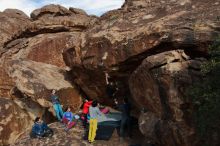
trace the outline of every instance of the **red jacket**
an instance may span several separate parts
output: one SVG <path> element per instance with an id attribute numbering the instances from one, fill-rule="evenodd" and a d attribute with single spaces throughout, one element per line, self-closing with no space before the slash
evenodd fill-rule
<path id="1" fill-rule="evenodd" d="M 90 105 L 91 107 L 92 101 L 87 101 L 89 102 L 85 102 L 83 106 L 83 112 L 84 114 L 88 114 L 89 110 Z"/>

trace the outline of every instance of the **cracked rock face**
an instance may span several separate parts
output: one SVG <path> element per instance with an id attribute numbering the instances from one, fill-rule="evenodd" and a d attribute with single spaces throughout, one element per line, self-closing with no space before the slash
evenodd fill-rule
<path id="1" fill-rule="evenodd" d="M 19 106 L 9 99 L 1 97 L 0 100 L 0 116 L 1 114 L 0 121 L 0 145 L 4 145 L 9 144 L 13 142 L 18 138 L 21 133 L 21 131 L 24 131 L 24 129 L 29 128 L 31 123 L 32 123 L 28 114 L 22 110 Z"/>
<path id="2" fill-rule="evenodd" d="M 209 42 L 210 43 L 214 40 L 219 33 L 219 22 L 216 17 L 219 13 L 219 8 L 217 4 L 217 0 L 209 7 L 203 7 L 207 4 L 208 0 L 198 1 L 173 1 L 163 0 L 165 1 L 153 0 L 150 1 L 146 0 L 128 0 L 121 9 L 104 14 L 100 19 L 98 23 L 89 29 L 86 33 L 86 41 L 82 44 L 81 55 L 81 61 L 75 62 L 76 56 L 70 49 L 67 58 L 67 64 L 74 70 L 73 75 L 76 76 L 76 81 L 88 94 L 94 98 L 97 96 L 104 97 L 104 87 L 103 89 L 104 77 L 104 71 L 112 72 L 123 71 L 122 74 L 126 71 L 130 74 L 142 61 L 142 60 L 151 55 L 171 50 L 183 49 L 191 57 L 203 57 L 207 52 Z M 82 74 L 90 72 L 90 76 L 100 76 L 100 80 L 98 81 Z M 206 13 L 203 13 L 205 9 Z"/>
<path id="3" fill-rule="evenodd" d="M 0 20 L 1 24 L 0 31 L 0 56 L 5 50 L 5 48 L 4 47 L 6 43 L 12 40 L 14 39 L 12 38 L 19 36 L 24 29 L 25 31 L 25 29 L 30 23 L 31 22 L 27 15 L 23 12 L 19 10 L 10 9 L 6 9 L 4 12 L 0 12 Z"/>
<path id="4" fill-rule="evenodd" d="M 138 68 L 134 71 L 130 77 L 129 83 L 131 92 L 133 97 L 138 105 L 138 107 L 147 108 L 152 114 L 148 113 L 141 115 L 140 122 L 144 124 L 140 124 L 142 130 L 148 137 L 152 138 L 155 143 L 159 142 L 162 145 L 188 145 L 189 143 L 193 144 L 193 140 L 192 138 L 195 134 L 194 130 L 191 126 L 192 116 L 191 112 L 192 108 L 189 102 L 184 99 L 184 92 L 187 86 L 199 80 L 200 74 L 198 68 L 202 62 L 201 60 L 192 60 L 185 54 L 183 50 L 177 50 L 165 52 L 147 57 Z M 158 129 L 161 132 L 158 136 Z M 192 68 L 196 63 L 196 68 Z M 153 126 L 148 124 L 155 124 Z M 174 139 L 170 139 L 171 136 Z M 146 125 L 146 129 L 144 128 Z"/>
<path id="5" fill-rule="evenodd" d="M 200 76 L 200 66 L 206 56 L 209 46 L 216 38 L 220 34 L 220 30 L 219 26 L 220 6 L 219 0 L 199 0 L 126 0 L 122 8 L 108 12 L 99 18 L 87 14 L 82 10 L 71 8 L 68 9 L 58 5 L 49 5 L 33 11 L 30 18 L 21 11 L 10 9 L 0 13 L 0 97 L 6 97 L 9 102 L 16 103 L 15 107 L 22 110 L 17 115 L 27 114 L 32 120 L 35 116 L 44 114 L 46 109 L 51 115 L 52 111 L 51 104 L 49 97 L 52 89 L 56 89 L 63 105 L 71 105 L 77 111 L 82 102 L 79 90 L 92 99 L 96 99 L 103 104 L 112 105 L 114 101 L 106 96 L 106 89 L 105 72 L 108 72 L 112 80 L 116 80 L 120 90 L 117 96 L 119 99 L 125 95 L 131 100 L 134 107 L 133 111 L 138 119 L 141 131 L 146 137 L 146 140 L 161 146 L 190 146 L 194 144 L 196 134 L 192 120 L 192 108 L 190 102 L 184 99 L 185 91 L 186 87 L 199 80 Z M 4 137 L 4 143 L 11 143 L 15 140 L 13 131 L 10 131 L 8 135 Z M 148 113 L 139 113 L 142 108 L 147 109 Z M 16 135 L 22 133 L 24 129 L 18 129 Z M 5 136 L 1 133 L 1 137 Z"/>

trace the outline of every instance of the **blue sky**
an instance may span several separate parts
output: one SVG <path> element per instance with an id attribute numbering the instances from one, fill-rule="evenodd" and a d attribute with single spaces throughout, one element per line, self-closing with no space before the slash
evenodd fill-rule
<path id="1" fill-rule="evenodd" d="M 36 9 L 48 4 L 59 4 L 67 8 L 72 7 L 84 9 L 88 14 L 94 14 L 99 16 L 105 12 L 115 9 L 120 8 L 121 6 L 124 2 L 124 0 L 0 0 L 0 11 L 2 11 L 8 8 L 15 8 L 21 10 L 27 14 L 28 15 L 35 9 Z"/>

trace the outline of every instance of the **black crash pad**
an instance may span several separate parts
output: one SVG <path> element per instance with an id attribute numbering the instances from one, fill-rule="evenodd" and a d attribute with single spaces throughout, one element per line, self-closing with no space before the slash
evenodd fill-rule
<path id="1" fill-rule="evenodd" d="M 119 120 L 113 121 L 109 121 L 99 122 L 98 124 L 98 128 L 96 133 L 96 137 L 95 140 L 109 140 L 111 137 L 115 129 L 120 127 L 120 120 L 118 117 L 120 115 L 117 113 L 112 113 L 108 114 L 108 117 L 114 118 L 115 116 L 115 119 L 119 119 Z M 87 126 L 88 128 L 87 127 L 86 132 L 84 138 L 86 141 L 88 138 L 89 126 Z"/>

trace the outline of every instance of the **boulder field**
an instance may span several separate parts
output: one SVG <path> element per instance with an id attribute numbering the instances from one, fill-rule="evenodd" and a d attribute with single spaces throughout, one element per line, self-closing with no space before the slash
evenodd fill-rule
<path id="1" fill-rule="evenodd" d="M 33 11 L 29 17 L 20 10 L 8 9 L 0 13 L 0 114 L 0 145 L 13 144 L 24 131 L 31 127 L 34 117 L 47 115 L 45 121 L 54 122 L 54 114 L 50 98 L 51 89 L 57 90 L 61 102 L 64 106 L 70 106 L 77 112 L 82 104 L 82 98 L 97 99 L 101 104 L 113 106 L 113 100 L 106 95 L 106 72 L 119 87 L 118 100 L 127 95 L 133 106 L 132 114 L 139 119 L 139 127 L 147 142 L 153 143 L 158 146 L 193 146 L 197 143 L 195 128 L 192 118 L 193 108 L 185 93 L 187 87 L 201 78 L 200 65 L 206 60 L 208 48 L 217 38 L 220 34 L 220 0 L 126 0 L 120 9 L 110 11 L 99 17 L 89 15 L 82 10 L 74 8 L 68 9 L 58 5 L 48 5 Z"/>

